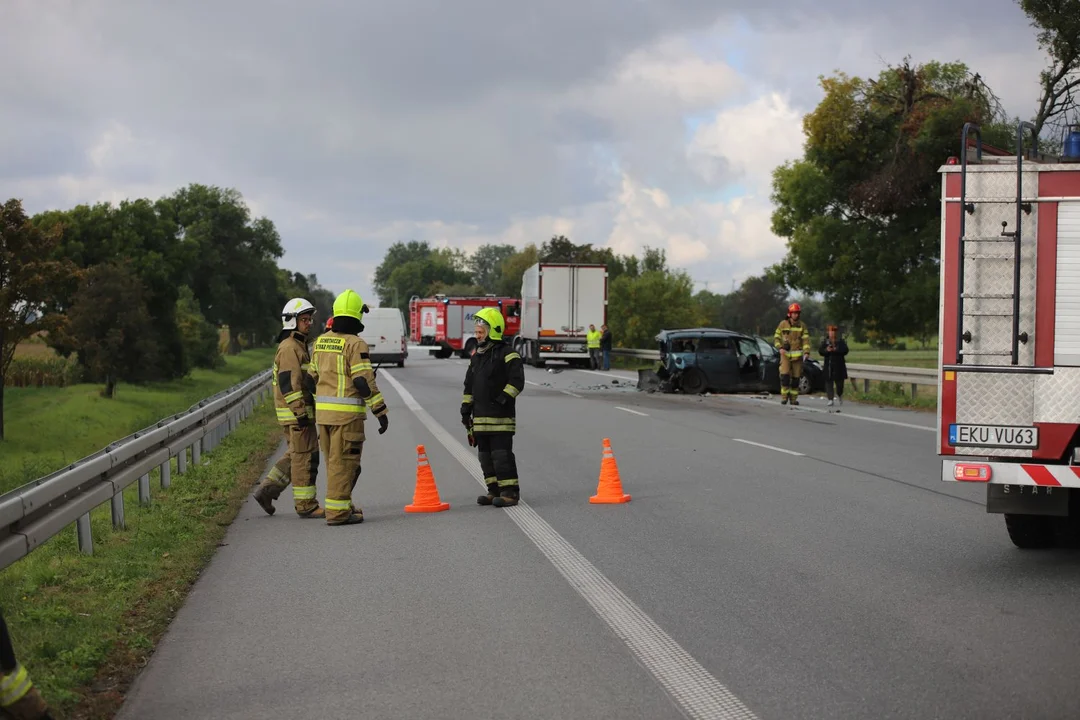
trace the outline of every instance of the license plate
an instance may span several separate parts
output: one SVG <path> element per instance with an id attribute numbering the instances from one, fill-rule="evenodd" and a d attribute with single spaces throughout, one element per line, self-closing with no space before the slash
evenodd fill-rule
<path id="1" fill-rule="evenodd" d="M 1039 447 L 1039 431 L 1038 427 L 966 424 L 950 424 L 949 429 L 949 445 L 959 447 L 1015 448 L 1024 449 L 1035 449 Z"/>

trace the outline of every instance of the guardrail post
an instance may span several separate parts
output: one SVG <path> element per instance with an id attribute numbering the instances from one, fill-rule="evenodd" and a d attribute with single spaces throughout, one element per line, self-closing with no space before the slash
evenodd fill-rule
<path id="1" fill-rule="evenodd" d="M 186 447 L 180 449 L 177 456 L 178 474 L 183 474 L 187 472 L 188 448 Z"/>
<path id="2" fill-rule="evenodd" d="M 916 383 L 912 383 L 911 386 L 911 395 L 913 402 L 916 398 L 918 385 Z"/>
<path id="3" fill-rule="evenodd" d="M 93 555 L 93 543 L 90 516 L 89 512 L 78 518 L 76 522 L 77 528 L 77 533 L 79 550 L 84 554 Z"/>
<path id="4" fill-rule="evenodd" d="M 863 385 L 864 389 L 863 392 L 867 394 L 870 392 L 870 381 L 866 379 L 863 380 Z"/>
<path id="5" fill-rule="evenodd" d="M 150 492 L 150 477 L 148 472 L 139 478 L 138 484 L 139 500 L 141 505 L 149 505 L 151 501 Z"/>
<path id="6" fill-rule="evenodd" d="M 191 447 L 192 457 L 192 466 L 198 467 L 201 463 L 201 453 L 202 439 L 200 438 L 194 441 Z"/>
<path id="7" fill-rule="evenodd" d="M 119 491 L 111 497 L 111 506 L 112 522 L 114 529 L 121 530 L 126 528 L 125 516 L 124 511 L 125 511 L 123 491 Z"/>
<path id="8" fill-rule="evenodd" d="M 170 487 L 171 483 L 171 457 L 160 465 L 160 485 L 162 489 L 166 489 Z"/>

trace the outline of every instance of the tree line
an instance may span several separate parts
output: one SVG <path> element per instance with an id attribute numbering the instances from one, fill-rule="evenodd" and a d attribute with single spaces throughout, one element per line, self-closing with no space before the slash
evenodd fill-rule
<path id="1" fill-rule="evenodd" d="M 0 439 L 3 435 L 3 388 L 18 344 L 37 337 L 79 369 L 79 379 L 103 384 L 103 396 L 112 398 L 117 382 L 138 383 L 184 377 L 194 368 L 214 368 L 223 363 L 223 353 L 236 354 L 244 347 L 271 344 L 280 328 L 277 312 L 291 296 L 309 297 L 324 318 L 330 315 L 334 295 L 318 284 L 317 278 L 278 267 L 283 250 L 279 233 L 269 218 L 253 216 L 237 190 L 192 184 L 158 200 L 138 199 L 46 211 L 29 218 L 17 198 L 0 205 Z"/>

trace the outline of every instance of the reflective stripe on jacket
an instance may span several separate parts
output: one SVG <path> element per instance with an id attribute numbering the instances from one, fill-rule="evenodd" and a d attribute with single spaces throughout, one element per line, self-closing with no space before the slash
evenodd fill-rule
<path id="1" fill-rule="evenodd" d="M 306 337 L 299 333 L 293 332 L 279 343 L 272 368 L 272 380 L 276 416 L 280 424 L 285 425 L 297 424 L 298 417 L 306 416 L 314 419 L 314 401 L 312 397 L 313 382 L 309 374 L 311 366 Z"/>
<path id="2" fill-rule="evenodd" d="M 343 425 L 366 416 L 366 410 L 369 406 L 376 417 L 385 414 L 387 410 L 383 397 L 377 386 L 370 358 L 369 348 L 365 341 L 356 335 L 329 332 L 322 335 L 316 340 L 312 356 L 312 374 L 317 382 L 314 401 L 316 423 L 323 425 Z M 356 379 L 363 379 L 358 389 Z"/>
<path id="3" fill-rule="evenodd" d="M 474 433 L 516 433 L 516 399 L 524 388 L 524 367 L 521 357 L 504 342 L 499 341 L 478 349 L 471 358 L 464 382 L 463 403 L 471 406 Z"/>

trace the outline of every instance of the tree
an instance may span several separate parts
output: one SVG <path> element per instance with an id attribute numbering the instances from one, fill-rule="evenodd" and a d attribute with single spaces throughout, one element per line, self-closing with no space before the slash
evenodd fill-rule
<path id="1" fill-rule="evenodd" d="M 1079 123 L 1080 98 L 1077 93 L 1080 89 L 1080 0 L 1018 0 L 1019 5 L 1031 19 L 1031 23 L 1038 31 L 1038 43 L 1050 56 L 1050 65 L 1040 73 L 1040 94 L 1038 108 L 1033 122 L 1036 135 L 1041 135 L 1045 128 L 1052 127 L 1057 131 L 1051 139 L 1055 146 L 1065 123 Z"/>
<path id="2" fill-rule="evenodd" d="M 472 275 L 472 285 L 480 287 L 483 293 L 492 293 L 499 294 L 497 289 L 501 276 L 501 269 L 504 261 L 516 254 L 516 250 L 514 246 L 506 244 L 488 244 L 478 248 L 467 261 L 467 265 Z"/>
<path id="3" fill-rule="evenodd" d="M 685 272 L 649 270 L 636 277 L 622 276 L 610 283 L 608 321 L 616 344 L 621 347 L 648 348 L 654 346 L 656 334 L 662 329 L 699 326 L 703 320 L 702 313 L 693 296 L 693 282 Z"/>
<path id="4" fill-rule="evenodd" d="M 104 383 L 103 397 L 113 398 L 117 381 L 141 382 L 153 378 L 153 366 L 161 350 L 154 342 L 150 329 L 153 323 L 147 304 L 144 286 L 129 262 L 110 262 L 97 265 L 87 270 L 68 314 L 68 322 L 64 332 L 78 349 L 81 363 L 90 371 L 91 379 Z"/>
<path id="5" fill-rule="evenodd" d="M 461 251 L 446 248 L 433 250 L 427 242 L 412 241 L 408 243 L 397 242 L 391 246 L 375 273 L 374 286 L 380 300 L 380 305 L 397 307 L 407 314 L 410 297 L 414 295 L 425 296 L 431 294 L 436 286 L 470 285 L 472 279 L 471 274 L 465 268 L 467 260 Z"/>
<path id="6" fill-rule="evenodd" d="M 4 438 L 3 400 L 5 380 L 17 345 L 38 332 L 54 332 L 62 326 L 63 318 L 53 311 L 53 299 L 60 288 L 78 276 L 78 269 L 69 261 L 52 259 L 51 255 L 59 243 L 59 233 L 55 231 L 43 231 L 31 222 L 25 213 L 20 200 L 10 199 L 0 206 L 0 439 Z"/>
<path id="7" fill-rule="evenodd" d="M 538 262 L 540 258 L 540 252 L 535 244 L 530 243 L 522 249 L 502 262 L 500 274 L 496 289 L 497 294 L 510 297 L 520 297 L 523 275 L 527 269 Z"/>
<path id="8" fill-rule="evenodd" d="M 884 70 L 875 81 L 852 78 L 842 73 L 820 80 L 826 95 L 816 109 L 804 118 L 805 149 L 803 159 L 777 167 L 773 175 L 773 232 L 788 239 L 787 258 L 766 273 L 776 283 L 804 293 L 823 293 L 830 314 L 860 323 L 871 321 L 886 322 L 893 332 L 903 335 L 923 328 L 937 316 L 940 215 L 940 167 L 949 155 L 959 155 L 960 128 L 966 120 L 981 124 L 985 142 L 1011 148 L 1012 132 L 993 92 L 962 63 L 929 63 L 913 67 L 906 58 L 901 66 Z"/>
<path id="9" fill-rule="evenodd" d="M 219 336 L 218 329 L 206 320 L 202 313 L 193 291 L 188 286 L 180 286 L 175 315 L 185 357 L 185 365 L 203 368 L 217 368 L 225 363 L 219 349 Z"/>

